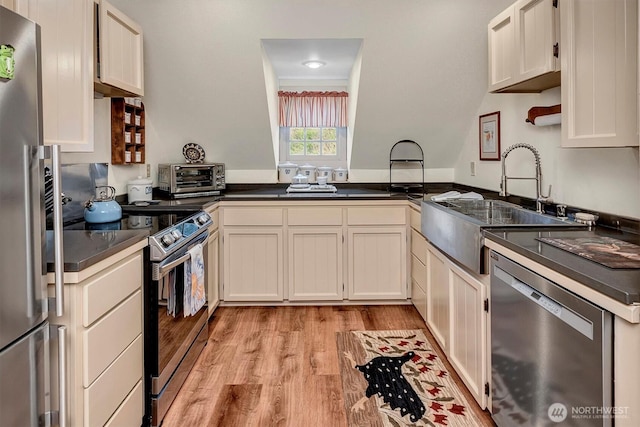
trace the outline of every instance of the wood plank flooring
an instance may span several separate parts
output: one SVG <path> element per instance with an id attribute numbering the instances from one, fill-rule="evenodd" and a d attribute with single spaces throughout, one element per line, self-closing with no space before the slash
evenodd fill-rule
<path id="1" fill-rule="evenodd" d="M 335 333 L 340 331 L 400 329 L 422 329 L 435 344 L 423 320 L 413 306 L 332 306 L 294 307 L 219 307 L 210 322 L 208 342 L 164 420 L 163 427 L 186 426 L 192 427 L 211 426 L 347 426 L 347 420 L 344 405 Z M 488 413 L 477 408 L 472 408 L 486 426 L 494 426 Z M 458 384 L 463 384 L 445 359 L 445 364 Z M 473 397 L 467 393 L 467 400 L 474 402 Z"/>

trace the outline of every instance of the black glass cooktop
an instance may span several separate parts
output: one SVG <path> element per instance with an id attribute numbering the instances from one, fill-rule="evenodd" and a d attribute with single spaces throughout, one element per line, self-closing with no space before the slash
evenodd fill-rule
<path id="1" fill-rule="evenodd" d="M 154 212 L 147 212 L 143 213 L 124 213 L 121 220 L 104 223 L 89 223 L 83 220 L 72 224 L 65 225 L 64 230 L 135 230 L 146 230 L 152 235 L 194 214 L 193 212 L 158 213 Z"/>

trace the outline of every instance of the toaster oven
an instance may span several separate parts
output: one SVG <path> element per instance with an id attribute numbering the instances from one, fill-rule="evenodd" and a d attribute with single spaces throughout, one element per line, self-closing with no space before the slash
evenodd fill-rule
<path id="1" fill-rule="evenodd" d="M 174 198 L 196 197 L 214 195 L 219 195 L 221 191 L 225 189 L 225 165 L 222 163 L 201 163 L 197 164 L 158 164 L 158 189 Z"/>

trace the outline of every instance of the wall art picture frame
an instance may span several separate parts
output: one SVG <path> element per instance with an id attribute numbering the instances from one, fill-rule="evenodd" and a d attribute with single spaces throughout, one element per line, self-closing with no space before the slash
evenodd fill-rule
<path id="1" fill-rule="evenodd" d="M 480 160 L 488 160 L 499 161 L 501 156 L 500 145 L 500 112 L 498 111 L 479 116 L 479 156 Z"/>

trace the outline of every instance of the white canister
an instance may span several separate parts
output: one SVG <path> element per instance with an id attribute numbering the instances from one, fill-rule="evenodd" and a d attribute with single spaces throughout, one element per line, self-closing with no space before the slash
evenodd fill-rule
<path id="1" fill-rule="evenodd" d="M 278 178 L 279 182 L 290 183 L 294 175 L 296 175 L 298 168 L 297 164 L 289 162 L 285 162 L 287 163 L 282 163 L 278 165 Z"/>
<path id="2" fill-rule="evenodd" d="M 317 168 L 317 177 L 325 177 L 327 178 L 327 182 L 332 182 L 332 176 L 333 168 L 328 166 L 321 166 Z"/>
<path id="3" fill-rule="evenodd" d="M 343 168 L 336 168 L 334 171 L 334 182 L 346 182 L 347 180 L 347 169 Z"/>
<path id="4" fill-rule="evenodd" d="M 310 183 L 314 183 L 316 179 L 316 167 L 312 165 L 308 164 L 305 164 L 299 167 L 300 173 L 306 175 L 308 178 L 308 182 Z"/>
<path id="5" fill-rule="evenodd" d="M 134 180 L 128 182 L 127 188 L 128 190 L 128 203 L 131 204 L 137 201 L 148 201 L 152 200 L 152 180 L 149 178 L 144 178 L 138 175 L 138 178 Z"/>

